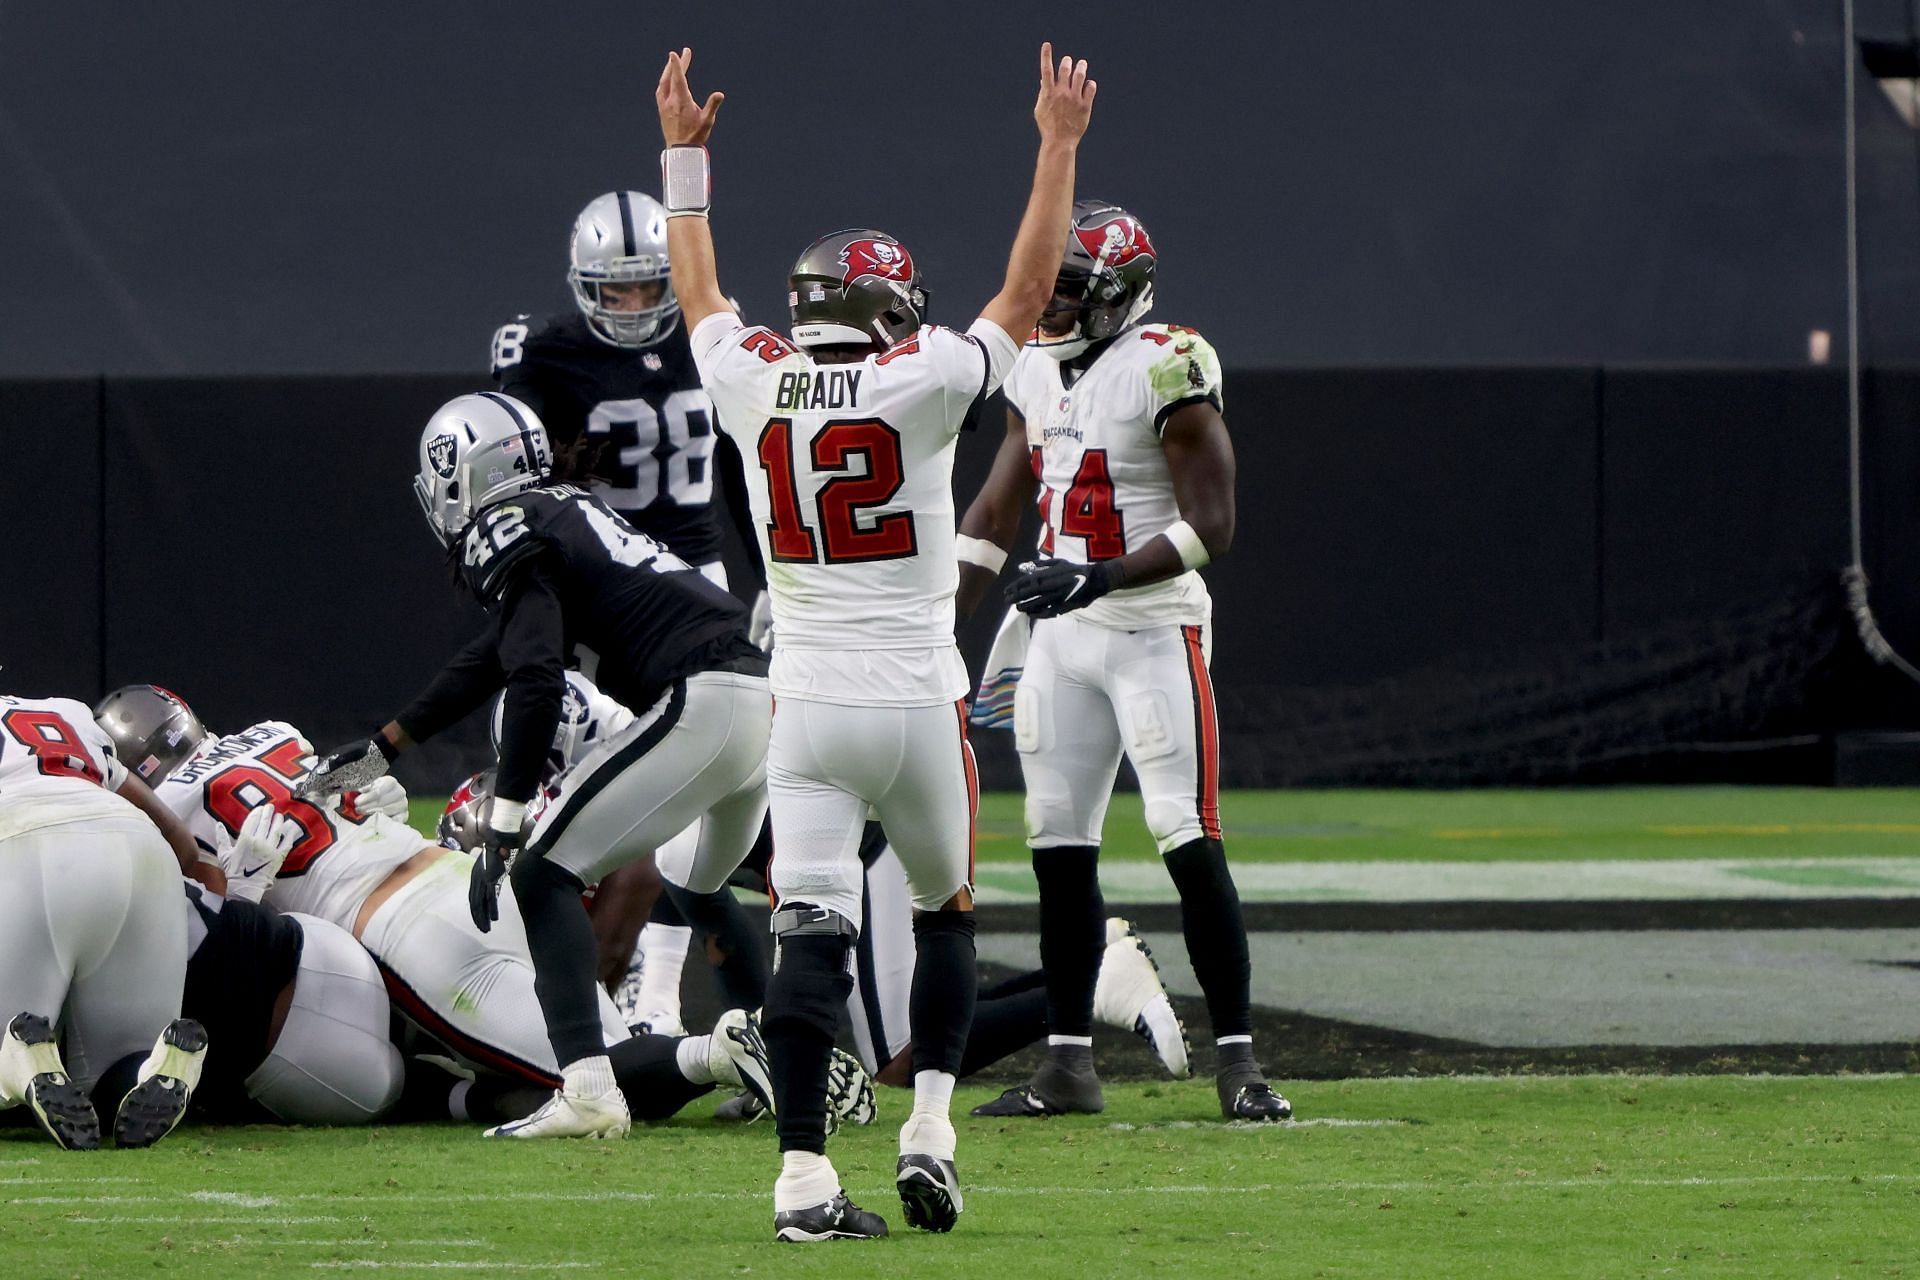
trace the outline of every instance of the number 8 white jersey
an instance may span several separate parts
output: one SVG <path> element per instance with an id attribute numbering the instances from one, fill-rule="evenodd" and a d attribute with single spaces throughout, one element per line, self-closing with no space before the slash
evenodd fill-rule
<path id="1" fill-rule="evenodd" d="M 1036 350 L 1023 350 L 1005 384 L 1008 402 L 1025 420 L 1030 454 L 1041 488 L 1037 499 L 1043 524 L 1039 551 L 1078 564 L 1116 558 L 1141 547 L 1181 518 L 1160 438 L 1168 417 L 1182 406 L 1204 402 L 1222 408 L 1222 379 L 1216 354 L 1198 332 L 1175 325 L 1150 324 L 1123 331 L 1068 387 L 1061 363 Z M 1111 593 L 1074 615 L 1089 623 L 1122 631 L 1165 625 L 1200 625 L 1210 620 L 1211 599 L 1198 572 L 1189 571 L 1166 581 Z"/>
<path id="2" fill-rule="evenodd" d="M 31 699 L 0 695 L 0 838 L 40 827 L 106 816 L 119 818 L 131 812 L 129 803 L 115 795 L 127 772 L 115 755 L 112 743 L 84 704 L 65 698 Z"/>
<path id="3" fill-rule="evenodd" d="M 818 364 L 787 338 L 722 311 L 703 320 L 691 336 L 695 359 L 724 426 L 744 454 L 752 512 L 767 567 L 777 640 L 770 681 L 775 695 L 856 705 L 935 705 L 963 697 L 968 678 L 954 642 L 955 524 L 951 477 L 956 435 L 1011 368 L 1018 348 L 1000 326 L 981 318 L 966 334 L 926 325 L 905 341 L 856 363 Z"/>

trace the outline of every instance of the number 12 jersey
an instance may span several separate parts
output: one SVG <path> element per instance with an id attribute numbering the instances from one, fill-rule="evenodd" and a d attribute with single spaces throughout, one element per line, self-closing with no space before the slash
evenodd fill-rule
<path id="1" fill-rule="evenodd" d="M 724 426 L 745 455 L 751 510 L 767 568 L 777 640 L 770 681 L 776 696 L 858 705 L 934 706 L 964 696 L 968 677 L 954 642 L 954 595 L 958 580 L 951 476 L 956 438 L 1007 374 L 1018 351 L 1012 339 L 993 322 L 981 318 L 964 334 L 930 324 L 889 349 L 848 364 L 818 363 L 788 339 L 722 311 L 706 318 L 692 333 L 693 355 Z"/>

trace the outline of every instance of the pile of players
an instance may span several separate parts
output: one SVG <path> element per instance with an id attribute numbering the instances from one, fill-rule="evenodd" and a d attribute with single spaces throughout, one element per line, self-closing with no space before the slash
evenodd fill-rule
<path id="1" fill-rule="evenodd" d="M 745 325 L 719 286 L 709 225 L 709 139 L 722 95 L 696 102 L 685 79 L 691 51 L 670 55 L 659 84 L 664 203 L 630 191 L 598 198 L 576 222 L 571 277 L 579 314 L 498 331 L 492 390 L 455 398 L 421 436 L 416 497 L 488 626 L 378 732 L 322 756 L 282 721 L 218 738 L 175 696 L 148 685 L 120 691 L 97 708 L 8 700 L 0 724 L 0 1011 L 21 1008 L 0 1045 L 0 1105 L 20 1101 L 65 1146 L 95 1145 L 106 1106 L 127 1146 L 170 1129 L 195 1085 L 287 1120 L 340 1123 L 393 1114 L 487 1119 L 493 1137 L 616 1136 L 721 1084 L 741 1090 L 734 1112 L 774 1111 L 782 1164 L 774 1189 L 775 1238 L 795 1242 L 885 1236 L 885 1220 L 849 1202 L 824 1145 L 836 1123 L 872 1119 L 871 1074 L 914 1090 L 895 1173 L 907 1223 L 946 1232 L 963 1210 L 949 1103 L 956 1078 L 1045 1036 L 1041 1070 L 975 1114 L 1036 1117 L 1102 1109 L 1090 1048 L 1096 1016 L 1143 1032 L 1176 1075 L 1187 1071 L 1185 1038 L 1138 938 L 1105 914 L 1096 879 L 1099 833 L 1123 750 L 1181 901 L 1185 941 L 1213 1023 L 1219 1108 L 1226 1119 L 1280 1120 L 1292 1113 L 1253 1060 L 1247 941 L 1221 842 L 1207 591 L 1197 571 L 1233 539 L 1233 466 L 1214 351 L 1191 329 L 1148 323 L 1158 256 L 1140 220 L 1114 205 L 1072 199 L 1076 151 L 1096 93 L 1085 66 L 1041 49 L 1035 181 L 999 291 L 964 333 L 928 323 L 926 287 L 907 247 L 877 229 L 837 231 L 808 245 L 790 274 L 790 332 Z M 1040 972 L 983 993 L 975 975 L 972 885 L 976 786 L 955 620 L 990 595 L 1031 501 L 1043 521 L 1037 556 L 1014 571 L 974 722 L 1005 722 L 1009 688 L 1041 911 Z M 449 806 L 455 850 L 414 833 L 390 762 L 495 699 L 496 762 Z M 675 977 L 693 928 L 712 936 L 737 1003 L 705 1036 L 680 1032 Z M 1001 389 L 1007 431 L 989 479 L 956 528 L 951 473 L 955 444 Z M 716 481 L 730 488 L 769 586 L 750 609 L 727 590 L 710 500 Z M 97 927 L 36 890 L 83 844 L 119 903 Z M 767 846 L 775 959 L 770 968 L 730 889 Z M 623 973 L 649 866 L 662 883 L 635 983 Z M 424 1040 L 399 1049 L 387 1036 L 389 1006 Z M 862 1063 L 833 1048 L 847 1012 Z M 110 1034 L 97 1017 L 108 986 L 120 992 Z M 165 885 L 191 879 L 185 910 Z M 99 982 L 133 964 L 139 983 Z"/>

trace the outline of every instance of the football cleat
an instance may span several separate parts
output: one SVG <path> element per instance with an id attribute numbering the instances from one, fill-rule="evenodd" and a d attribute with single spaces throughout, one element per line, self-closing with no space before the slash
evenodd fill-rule
<path id="1" fill-rule="evenodd" d="M 150 1054 L 138 1069 L 135 1086 L 122 1099 L 113 1125 L 116 1145 L 123 1148 L 147 1148 L 171 1132 L 185 1114 L 200 1077 L 209 1041 L 202 1025 L 184 1017 L 171 1022 L 162 1032 Z"/>
<path id="2" fill-rule="evenodd" d="M 680 1037 L 688 1034 L 678 1012 L 671 1010 L 655 1010 L 628 1024 L 635 1034 L 647 1034 Z"/>
<path id="3" fill-rule="evenodd" d="M 869 1125 L 877 1116 L 876 1095 L 871 1079 L 856 1057 L 835 1047 L 831 1052 L 827 1096 L 828 1133 L 832 1135 L 842 1124 Z"/>
<path id="4" fill-rule="evenodd" d="M 0 1039 L 0 1110 L 15 1103 L 24 1104 L 55 1143 L 66 1150 L 94 1150 L 100 1143 L 100 1123 L 87 1093 L 67 1077 L 49 1021 L 40 1015 L 23 1012 L 11 1019 Z"/>
<path id="5" fill-rule="evenodd" d="M 810 1243 L 841 1239 L 863 1239 L 884 1238 L 889 1234 L 886 1222 L 878 1215 L 864 1210 L 853 1204 L 842 1191 L 825 1203 L 801 1210 L 777 1211 L 774 1216 L 776 1241 L 787 1243 Z"/>
<path id="6" fill-rule="evenodd" d="M 739 1086 L 753 1094 L 768 1111 L 773 1109 L 771 1070 L 766 1047 L 755 1018 L 745 1010 L 735 1009 L 725 1012 L 716 1023 L 709 1039 L 708 1065 L 718 1082 Z"/>
<path id="7" fill-rule="evenodd" d="M 1149 948 L 1130 922 L 1117 916 L 1107 919 L 1107 941 L 1095 989 L 1094 1017 L 1102 1023 L 1137 1033 L 1149 1044 L 1173 1078 L 1188 1078 L 1191 1073 L 1187 1036 L 1165 990 Z"/>
<path id="8" fill-rule="evenodd" d="M 616 1139 L 626 1137 L 631 1127 L 630 1113 L 624 1096 L 616 1086 L 600 1094 L 590 1095 L 569 1093 L 564 1089 L 558 1090 L 530 1116 L 484 1130 L 483 1137 L 523 1139 L 560 1138 Z"/>
<path id="9" fill-rule="evenodd" d="M 902 1154 L 898 1160 L 896 1183 L 907 1223 L 917 1229 L 939 1233 L 951 1232 L 963 1207 L 955 1163 L 924 1154 Z"/>
<path id="10" fill-rule="evenodd" d="M 1227 1092 L 1228 1084 L 1223 1080 L 1220 1085 L 1223 1118 L 1230 1120 L 1244 1120 L 1260 1122 L 1277 1122 L 1291 1120 L 1293 1106 L 1286 1098 L 1275 1091 L 1262 1079 L 1238 1085 L 1229 1099 Z"/>
<path id="11" fill-rule="evenodd" d="M 1080 1049 L 1072 1061 L 1055 1046 L 1028 1084 L 1006 1090 L 999 1098 L 973 1108 L 970 1114 L 979 1117 L 1036 1117 L 1075 1114 L 1095 1114 L 1104 1110 L 1104 1098 L 1087 1049 Z"/>
<path id="12" fill-rule="evenodd" d="M 650 1031 L 649 1015 L 641 1009 L 639 1004 L 643 987 L 644 968 L 637 949 L 621 981 L 611 995 L 622 1022 L 639 1035 Z"/>

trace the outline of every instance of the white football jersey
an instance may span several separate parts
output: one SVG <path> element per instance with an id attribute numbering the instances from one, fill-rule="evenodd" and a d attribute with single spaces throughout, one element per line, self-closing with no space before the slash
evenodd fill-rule
<path id="1" fill-rule="evenodd" d="M 403 822 L 354 810 L 350 797 L 322 804 L 295 799 L 294 789 L 313 763 L 312 744 L 289 723 L 269 721 L 207 743 L 154 788 L 161 800 L 186 823 L 200 848 L 216 857 L 229 880 L 229 894 L 266 902 L 277 909 L 311 914 L 349 930 L 365 898 L 428 841 Z M 247 883 L 263 875 L 261 866 L 246 866 L 234 840 L 249 811 L 265 802 L 294 819 L 303 832 L 263 897 Z"/>
<path id="2" fill-rule="evenodd" d="M 704 319 L 691 336 L 695 360 L 721 420 L 746 457 L 750 503 L 767 569 L 777 644 L 770 678 L 775 695 L 858 705 L 929 705 L 956 700 L 967 691 L 966 671 L 954 642 L 955 522 L 951 477 L 957 433 L 1010 369 L 1018 348 L 1000 326 L 981 318 L 964 334 L 930 324 L 888 350 L 852 364 L 818 364 L 787 338 L 723 312 Z"/>
<path id="3" fill-rule="evenodd" d="M 1006 382 L 1007 400 L 1025 420 L 1030 453 L 1041 486 L 1038 501 L 1042 523 L 1039 551 L 1076 564 L 1116 558 L 1141 547 L 1181 518 L 1159 436 L 1169 415 L 1184 405 L 1205 401 L 1222 408 L 1222 380 L 1217 355 L 1197 332 L 1175 325 L 1149 324 L 1124 331 L 1067 387 L 1061 364 L 1039 350 L 1023 350 Z M 1125 631 L 1161 625 L 1197 625 L 1210 621 L 1211 599 L 1198 572 L 1189 571 L 1165 581 L 1109 593 L 1075 615 L 1096 625 Z"/>
<path id="4" fill-rule="evenodd" d="M 125 817 L 131 810 L 130 804 L 115 794 L 127 774 L 116 757 L 112 743 L 84 703 L 64 698 L 32 699 L 0 695 L 0 838 L 40 827 L 101 817 Z"/>

